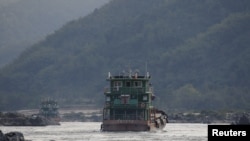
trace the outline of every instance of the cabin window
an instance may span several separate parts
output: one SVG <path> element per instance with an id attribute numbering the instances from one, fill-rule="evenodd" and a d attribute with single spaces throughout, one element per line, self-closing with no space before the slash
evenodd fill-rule
<path id="1" fill-rule="evenodd" d="M 126 83 L 126 87 L 130 87 L 131 85 L 130 81 L 127 81 Z"/>
<path id="2" fill-rule="evenodd" d="M 148 100 L 148 96 L 146 95 L 143 96 L 143 101 L 147 101 Z"/>
<path id="3" fill-rule="evenodd" d="M 122 87 L 122 81 L 114 81 L 113 84 L 113 90 L 115 91 L 119 91 L 119 88 Z"/>
<path id="4" fill-rule="evenodd" d="M 135 81 L 134 83 L 134 87 L 142 87 L 142 82 L 140 81 Z"/>
<path id="5" fill-rule="evenodd" d="M 122 87 L 122 81 L 114 81 L 113 84 L 114 87 Z"/>

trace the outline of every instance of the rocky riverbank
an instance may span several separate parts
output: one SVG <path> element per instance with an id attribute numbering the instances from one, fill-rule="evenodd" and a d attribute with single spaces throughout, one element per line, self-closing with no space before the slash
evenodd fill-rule
<path id="1" fill-rule="evenodd" d="M 9 132 L 4 134 L 0 129 L 0 141 L 28 141 L 30 140 L 25 140 L 23 133 L 19 132 Z"/>
<path id="2" fill-rule="evenodd" d="M 201 123 L 214 124 L 212 123 L 219 124 L 250 124 L 250 113 L 242 112 L 227 112 L 209 111 L 201 111 L 203 112 L 198 112 L 180 113 L 172 113 L 168 115 L 169 121 L 171 123 Z"/>
<path id="3" fill-rule="evenodd" d="M 234 124 L 238 124 L 247 121 L 247 119 L 250 119 L 250 112 L 240 112 L 208 111 L 202 111 L 198 112 L 180 112 L 176 113 L 174 112 L 170 113 L 170 112 L 166 115 L 168 115 L 169 123 L 211 123 Z M 22 126 L 20 125 L 41 126 L 45 126 L 49 124 L 59 125 L 61 123 L 57 122 L 53 122 L 55 123 L 50 122 L 44 118 L 38 116 L 34 116 L 37 110 L 38 109 L 35 109 L 31 110 L 26 110 L 18 111 L 13 113 L 13 112 L 0 113 L 0 125 L 17 125 Z M 102 113 L 100 109 L 95 109 L 73 108 L 61 108 L 60 111 L 60 121 L 63 122 L 77 121 L 82 122 L 101 122 L 102 120 Z M 245 118 L 240 118 L 243 117 Z"/>
<path id="4" fill-rule="evenodd" d="M 5 126 L 38 126 L 55 125 L 60 125 L 60 123 L 55 121 L 50 120 L 44 117 L 36 115 L 32 115 L 28 116 L 20 113 L 14 112 L 9 112 L 5 113 L 0 113 L 0 125 Z"/>

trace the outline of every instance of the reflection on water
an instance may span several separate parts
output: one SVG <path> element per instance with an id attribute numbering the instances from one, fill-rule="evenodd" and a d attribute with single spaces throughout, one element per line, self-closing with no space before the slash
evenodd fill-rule
<path id="1" fill-rule="evenodd" d="M 61 122 L 61 125 L 57 126 L 34 127 L 32 126 L 23 127 L 9 126 L 0 126 L 0 128 L 4 134 L 5 133 L 14 131 L 18 131 L 23 133 L 26 140 L 39 141 L 98 141 L 152 141 L 156 140 L 161 141 L 207 141 L 207 124 L 203 124 L 181 123 L 168 123 L 164 130 L 155 132 L 101 132 L 100 129 L 101 122 Z"/>

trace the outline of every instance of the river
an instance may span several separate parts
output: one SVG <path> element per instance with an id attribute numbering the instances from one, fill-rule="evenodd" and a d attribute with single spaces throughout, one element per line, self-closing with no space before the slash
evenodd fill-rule
<path id="1" fill-rule="evenodd" d="M 208 125 L 200 123 L 168 123 L 165 128 L 161 131 L 151 132 L 104 132 L 100 131 L 100 127 L 101 123 L 99 122 L 61 122 L 61 125 L 46 126 L 42 127 L 38 126 L 37 127 L 33 126 L 0 126 L 0 130 L 4 133 L 6 133 L 14 131 L 18 131 L 23 133 L 25 140 L 34 141 L 207 141 L 207 129 Z"/>

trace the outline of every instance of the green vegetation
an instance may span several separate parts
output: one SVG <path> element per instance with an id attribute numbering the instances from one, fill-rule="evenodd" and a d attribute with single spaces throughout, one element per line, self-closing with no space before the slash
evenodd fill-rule
<path id="1" fill-rule="evenodd" d="M 79 17 L 83 17 L 91 12 L 95 9 L 108 2 L 108 0 L 45 0 L 1 0 L 0 3 L 0 67 L 8 63 L 15 58 L 25 49 L 29 46 L 45 38 L 45 36 L 52 33 L 68 22 Z"/>
<path id="2" fill-rule="evenodd" d="M 155 104 L 167 110 L 249 110 L 250 88 L 250 54 L 249 41 L 250 33 L 250 1 L 246 0 L 237 1 L 233 0 L 190 0 L 186 1 L 180 0 L 113 0 L 113 1 L 83 18 L 70 22 L 54 33 L 46 37 L 46 39 L 32 46 L 22 53 L 20 57 L 1 70 L 0 75 L 0 110 L 7 109 L 29 108 L 37 106 L 41 98 L 49 96 L 58 99 L 59 105 L 74 104 L 94 104 L 100 108 L 103 104 L 103 87 L 107 85 L 105 81 L 108 71 L 118 74 L 129 66 L 133 69 L 139 69 L 140 73 L 144 73 L 146 62 L 151 75 L 156 96 Z"/>

